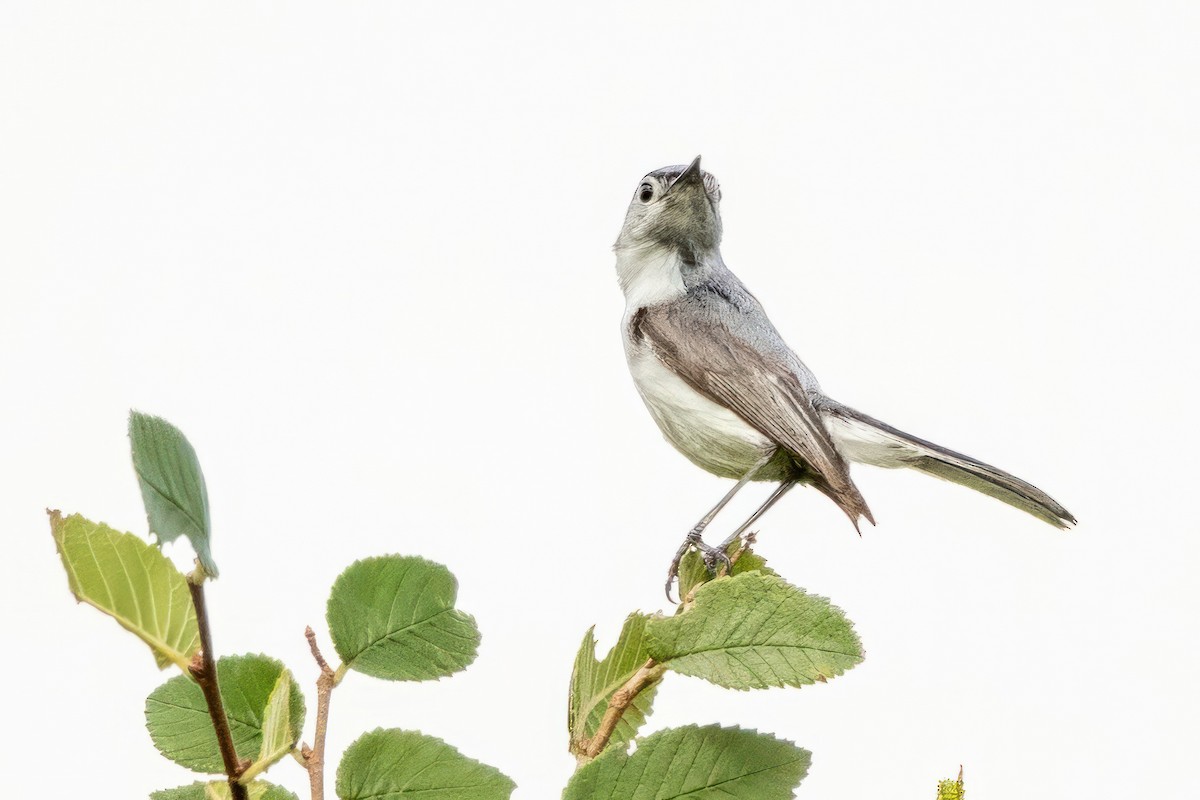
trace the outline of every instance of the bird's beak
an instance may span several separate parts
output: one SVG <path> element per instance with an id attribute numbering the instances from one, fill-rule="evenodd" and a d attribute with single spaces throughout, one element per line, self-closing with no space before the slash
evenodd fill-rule
<path id="1" fill-rule="evenodd" d="M 693 184 L 699 185 L 703 185 L 703 178 L 700 166 L 702 157 L 698 155 L 680 175 L 672 185 L 671 190 L 677 187 Z"/>

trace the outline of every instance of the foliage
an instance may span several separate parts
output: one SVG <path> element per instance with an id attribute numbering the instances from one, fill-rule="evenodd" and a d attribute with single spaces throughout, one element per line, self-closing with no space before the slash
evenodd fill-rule
<path id="1" fill-rule="evenodd" d="M 349 669 L 389 680 L 431 680 L 461 671 L 475 659 L 480 637 L 473 618 L 454 607 L 457 583 L 447 568 L 420 558 L 392 555 L 367 559 L 353 564 L 336 579 L 326 608 L 331 637 L 344 663 L 335 669 L 326 664 L 310 631 L 310 645 L 320 670 L 315 747 L 298 746 L 305 718 L 305 700 L 291 673 L 280 661 L 261 654 L 229 655 L 216 659 L 204 651 L 208 627 L 203 584 L 219 574 L 210 552 L 211 529 L 207 491 L 195 450 L 179 430 L 160 418 L 133 412 L 129 423 L 132 457 L 151 532 L 159 545 L 184 537 L 191 543 L 201 568 L 186 577 L 151 543 L 79 516 L 50 512 L 51 530 L 74 597 L 109 615 L 150 647 L 160 668 L 174 664 L 183 672 L 156 688 L 146 700 L 146 725 L 154 744 L 164 756 L 197 773 L 224 773 L 225 777 L 154 792 L 151 800 L 295 800 L 296 794 L 257 778 L 290 753 L 308 769 L 313 799 L 323 797 L 324 741 L 329 694 Z M 361 737 L 344 753 L 336 778 L 341 797 L 404 797 L 506 800 L 515 784 L 495 769 L 468 758 L 440 740 L 412 731 L 377 730 Z"/>
<path id="2" fill-rule="evenodd" d="M 299 738 L 305 714 L 304 697 L 281 662 L 262 655 L 235 655 L 218 659 L 218 684 L 238 758 L 251 760 L 257 766 L 265 759 L 255 774 L 288 753 Z M 180 675 L 157 687 L 147 698 L 145 708 L 147 727 L 154 744 L 165 757 L 185 767 L 201 773 L 220 773 L 223 766 L 207 703 L 201 689 L 190 676 Z M 285 724 L 279 728 L 281 718 Z"/>
<path id="3" fill-rule="evenodd" d="M 721 798 L 740 798 L 744 800 L 790 800 L 793 789 L 807 773 L 811 754 L 790 743 L 753 731 L 712 725 L 703 727 L 691 725 L 660 731 L 641 740 L 631 755 L 622 748 L 610 748 L 595 760 L 581 767 L 572 778 L 564 795 L 564 800 L 655 800 L 666 797 L 686 797 L 701 800 Z"/>
<path id="4" fill-rule="evenodd" d="M 647 625 L 648 650 L 651 656 L 677 673 L 701 677 L 723 687 L 743 690 L 782 686 L 801 686 L 836 676 L 863 660 L 861 645 L 844 614 L 823 598 L 808 594 L 775 576 L 749 572 L 707 583 L 694 592 L 694 605 L 684 614 L 652 620 Z"/>
<path id="5" fill-rule="evenodd" d="M 207 574 L 215 578 L 219 573 L 210 553 L 211 526 L 206 485 L 195 450 L 180 430 L 161 418 L 131 411 L 129 421 L 129 433 L 132 459 L 147 515 L 150 530 L 157 538 L 160 544 L 172 541 L 182 535 L 188 539 Z"/>
<path id="6" fill-rule="evenodd" d="M 78 515 L 64 517 L 54 510 L 50 515 L 51 530 L 72 591 L 78 601 L 91 605 L 110 616 L 149 645 L 160 668 L 175 664 L 184 670 L 200 646 L 199 629 L 185 579 L 159 551 L 134 535 L 116 531 L 101 523 L 94 523 Z"/>
<path id="7" fill-rule="evenodd" d="M 698 554 L 688 553 L 681 564 L 679 581 L 684 602 L 674 616 L 632 614 L 626 621 L 616 644 L 602 661 L 596 661 L 594 633 L 589 629 L 576 658 L 570 693 L 569 748 L 582 764 L 564 794 L 565 800 L 651 799 L 662 797 L 788 798 L 808 769 L 809 752 L 767 734 L 733 728 L 685 726 L 634 738 L 650 711 L 653 697 L 666 671 L 699 677 L 723 687 L 742 690 L 807 685 L 837 676 L 863 660 L 861 644 L 844 614 L 826 600 L 789 584 L 767 567 L 765 561 L 750 550 L 748 542 L 735 542 L 728 552 L 734 560 L 730 575 L 713 579 Z"/>
<path id="8" fill-rule="evenodd" d="M 616 644 L 603 660 L 596 660 L 594 628 L 588 630 L 577 654 L 570 687 L 568 709 L 568 726 L 571 739 L 576 747 L 596 734 L 610 698 L 622 686 L 651 658 L 645 643 L 645 629 L 650 617 L 635 613 L 626 619 Z M 657 679 L 640 692 L 622 716 L 610 741 L 621 745 L 631 739 L 650 712 L 658 684 Z"/>
<path id="9" fill-rule="evenodd" d="M 367 800 L 371 798 L 420 798 L 424 800 L 506 800 L 516 785 L 496 769 L 464 756 L 442 740 L 416 732 L 393 729 L 378 729 L 363 735 L 346 750 L 338 770 L 337 795 L 344 800 Z"/>
<path id="10" fill-rule="evenodd" d="M 232 796 L 229 784 L 225 781 L 194 782 L 196 783 L 171 789 L 155 791 L 151 793 L 150 800 L 231 800 Z M 253 781 L 246 786 L 249 800 L 298 800 L 295 794 L 279 786 L 260 781 Z"/>
<path id="11" fill-rule="evenodd" d="M 327 606 L 327 620 L 336 651 L 347 667 L 374 677 L 391 680 L 431 680 L 465 669 L 475 659 L 480 636 L 473 618 L 454 607 L 458 583 L 446 567 L 415 557 L 387 556 L 361 560 L 348 567 L 334 583 Z"/>
<path id="12" fill-rule="evenodd" d="M 204 583 L 218 574 L 212 558 L 208 494 L 195 450 L 179 430 L 160 418 L 133 412 L 128 423 L 132 457 L 151 532 L 159 545 L 183 537 L 191 543 L 200 568 L 185 577 L 152 543 L 79 516 L 50 512 L 51 531 L 74 597 L 110 616 L 148 645 L 161 669 L 173 664 L 182 671 L 152 691 L 145 702 L 146 725 L 153 743 L 167 759 L 210 778 L 151 794 L 153 800 L 297 800 L 293 792 L 258 777 L 290 754 L 306 768 L 314 800 L 323 799 L 324 747 L 330 693 L 350 671 L 386 680 L 417 681 L 442 679 L 467 668 L 476 658 L 481 637 L 473 617 L 456 607 L 457 581 L 446 567 L 415 556 L 387 555 L 359 560 L 342 572 L 331 587 L 325 614 L 330 637 L 341 663 L 333 668 L 324 660 L 311 629 L 306 633 L 318 670 L 314 746 L 300 745 L 307 705 L 292 672 L 278 660 L 259 654 L 215 656 L 210 650 Z M 667 672 L 699 677 L 721 687 L 739 690 L 806 686 L 839 676 L 863 660 L 862 646 L 847 617 L 827 600 L 788 583 L 751 550 L 752 536 L 729 545 L 730 575 L 712 576 L 698 553 L 687 553 L 679 566 L 681 602 L 674 615 L 631 613 L 609 653 L 598 659 L 594 629 L 587 630 L 574 661 L 568 696 L 568 743 L 580 766 L 564 789 L 563 800 L 657 800 L 670 797 L 785 800 L 807 773 L 811 754 L 788 741 L 758 731 L 712 725 L 685 725 L 638 737 Z M 440 739 L 411 730 L 377 729 L 363 734 L 341 754 L 335 789 L 342 800 L 377 798 L 435 800 L 507 800 L 516 785 L 498 770 L 470 758 Z M 939 800 L 963 800 L 961 771 L 958 780 L 939 783 Z"/>

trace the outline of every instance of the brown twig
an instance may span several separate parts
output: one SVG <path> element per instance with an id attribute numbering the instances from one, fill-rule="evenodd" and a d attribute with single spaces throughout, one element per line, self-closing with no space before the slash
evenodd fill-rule
<path id="1" fill-rule="evenodd" d="M 248 800 L 248 790 L 238 780 L 245 768 L 238 758 L 223 705 L 218 682 L 217 669 L 214 657 L 202 579 L 198 580 L 189 575 L 188 584 L 197 618 L 202 648 L 193 656 L 188 671 L 201 689 L 209 709 L 233 800 Z"/>
<path id="2" fill-rule="evenodd" d="M 577 755 L 580 762 L 585 763 L 597 757 L 607 744 L 614 732 L 621 718 L 638 694 L 659 680 L 667 668 L 652 659 L 648 659 L 645 664 L 636 671 L 627 682 L 614 692 L 594 736 L 582 743 L 581 750 Z"/>
<path id="3" fill-rule="evenodd" d="M 742 555 L 749 550 L 751 545 L 755 543 L 757 538 L 757 531 L 748 531 L 738 540 L 739 544 L 734 553 L 730 554 L 730 563 L 734 565 Z"/>
<path id="4" fill-rule="evenodd" d="M 323 657 L 318 647 L 313 629 L 309 625 L 304 632 L 312 654 L 320 669 L 320 674 L 317 680 L 317 711 L 313 746 L 303 745 L 301 752 L 305 766 L 309 774 L 311 800 L 323 800 L 323 776 L 325 744 L 331 691 L 337 682 L 337 676 Z"/>

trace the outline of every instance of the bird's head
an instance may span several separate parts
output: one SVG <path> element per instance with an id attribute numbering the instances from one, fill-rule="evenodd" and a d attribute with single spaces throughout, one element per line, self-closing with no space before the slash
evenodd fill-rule
<path id="1" fill-rule="evenodd" d="M 679 251 L 692 260 L 719 246 L 722 230 L 719 212 L 720 190 L 716 177 L 700 169 L 700 159 L 698 155 L 690 164 L 665 167 L 645 175 L 636 189 L 615 247 L 617 250 L 648 247 L 666 248 Z"/>

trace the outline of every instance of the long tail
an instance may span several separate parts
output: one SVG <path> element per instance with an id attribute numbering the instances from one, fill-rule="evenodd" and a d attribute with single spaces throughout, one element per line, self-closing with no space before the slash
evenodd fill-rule
<path id="1" fill-rule="evenodd" d="M 908 467 L 973 489 L 1002 501 L 1061 529 L 1076 524 L 1076 519 L 1060 504 L 1040 489 L 1010 474 L 972 458 L 910 435 L 853 409 L 824 398 L 819 407 L 834 439 L 844 456 L 851 461 L 889 468 Z"/>

